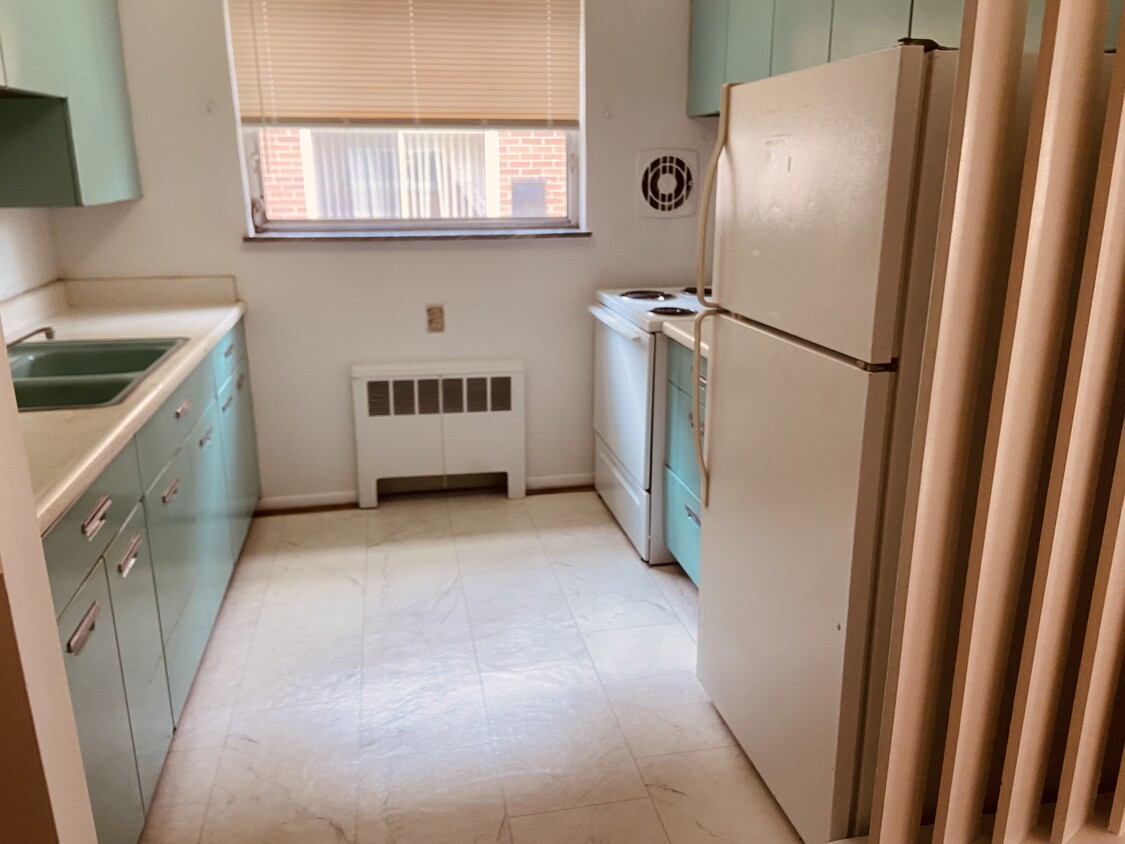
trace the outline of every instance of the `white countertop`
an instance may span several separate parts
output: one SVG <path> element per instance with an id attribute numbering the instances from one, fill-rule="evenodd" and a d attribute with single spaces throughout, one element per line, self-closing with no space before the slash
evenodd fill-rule
<path id="1" fill-rule="evenodd" d="M 43 321 L 55 328 L 57 339 L 184 338 L 188 340 L 150 373 L 122 403 L 108 407 L 19 413 L 30 467 L 40 533 L 44 533 L 80 496 L 181 383 L 236 324 L 247 308 L 241 302 L 232 304 L 188 306 L 100 307 L 92 306 L 68 307 Z"/>
<path id="2" fill-rule="evenodd" d="M 665 335 L 676 342 L 690 349 L 694 348 L 694 332 L 695 320 L 670 320 L 663 323 L 662 330 Z M 704 322 L 701 349 L 702 358 L 708 359 L 710 354 L 710 346 L 713 321 L 709 319 Z"/>

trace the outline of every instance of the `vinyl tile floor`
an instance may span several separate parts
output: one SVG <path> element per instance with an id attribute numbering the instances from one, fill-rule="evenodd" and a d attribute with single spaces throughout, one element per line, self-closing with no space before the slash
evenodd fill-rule
<path id="1" fill-rule="evenodd" d="M 478 494 L 388 499 L 375 511 L 350 510 L 260 518 L 254 522 L 157 788 L 142 841 L 146 844 L 231 844 L 235 842 L 391 844 L 687 844 L 723 842 L 782 844 L 799 841 L 695 678 L 696 589 L 677 566 L 647 567 L 636 554 L 593 492 L 535 495 L 522 501 Z"/>

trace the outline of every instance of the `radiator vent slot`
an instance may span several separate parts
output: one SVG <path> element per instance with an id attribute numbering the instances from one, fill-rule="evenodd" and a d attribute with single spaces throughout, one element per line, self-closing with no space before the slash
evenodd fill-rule
<path id="1" fill-rule="evenodd" d="M 377 506 L 379 480 L 415 478 L 432 479 L 438 490 L 446 484 L 441 478 L 487 475 L 501 472 L 507 475 L 509 498 L 523 498 L 526 488 L 525 447 L 526 393 L 524 367 L 519 358 L 358 364 L 351 369 L 356 441 L 358 495 L 361 508 Z"/>
<path id="2" fill-rule="evenodd" d="M 488 408 L 488 379 L 484 378 L 467 378 L 467 407 L 469 412 L 487 412 Z"/>
<path id="3" fill-rule="evenodd" d="M 389 383 L 385 381 L 369 381 L 367 385 L 367 394 L 368 416 L 373 417 L 390 416 L 390 396 Z"/>
<path id="4" fill-rule="evenodd" d="M 418 381 L 418 410 L 419 414 L 440 414 L 439 383 L 438 379 L 423 379 Z"/>
<path id="5" fill-rule="evenodd" d="M 464 411 L 463 388 L 463 379 L 442 379 L 442 396 L 443 414 L 460 413 Z"/>
<path id="6" fill-rule="evenodd" d="M 503 412 L 512 410 L 512 396 L 511 379 L 508 375 L 501 377 L 493 377 L 491 380 L 491 410 L 494 412 Z"/>
<path id="7" fill-rule="evenodd" d="M 415 415 L 415 382 L 411 380 L 397 380 L 393 382 L 394 416 Z"/>

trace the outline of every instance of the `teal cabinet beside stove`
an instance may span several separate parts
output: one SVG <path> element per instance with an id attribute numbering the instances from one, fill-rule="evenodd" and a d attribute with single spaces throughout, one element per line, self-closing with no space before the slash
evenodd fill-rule
<path id="1" fill-rule="evenodd" d="M 700 499 L 700 478 L 695 455 L 694 400 L 692 393 L 692 351 L 676 342 L 669 342 L 666 414 L 666 441 L 664 475 L 664 536 L 666 546 L 692 580 L 698 585 L 700 576 L 700 536 L 703 511 Z M 701 369 L 701 398 L 705 405 L 706 391 L 706 363 L 704 359 Z"/>

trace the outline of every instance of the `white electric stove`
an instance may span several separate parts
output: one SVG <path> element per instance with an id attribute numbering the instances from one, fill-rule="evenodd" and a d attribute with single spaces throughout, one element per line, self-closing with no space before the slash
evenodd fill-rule
<path id="1" fill-rule="evenodd" d="M 595 487 L 643 559 L 653 565 L 674 561 L 663 542 L 663 466 L 665 458 L 667 339 L 660 331 L 667 320 L 691 321 L 700 309 L 693 287 L 602 290 L 597 293 L 598 304 L 589 308 L 596 320 L 594 428 L 595 432 Z"/>

